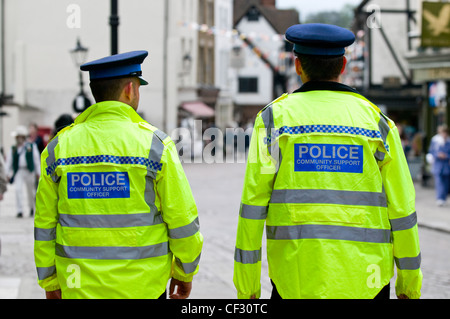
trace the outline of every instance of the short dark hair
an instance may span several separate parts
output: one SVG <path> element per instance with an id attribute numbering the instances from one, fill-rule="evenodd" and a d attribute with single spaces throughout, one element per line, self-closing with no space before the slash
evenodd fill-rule
<path id="1" fill-rule="evenodd" d="M 296 57 L 300 60 L 302 68 L 308 78 L 313 81 L 326 80 L 330 80 L 339 77 L 341 71 L 344 64 L 344 60 L 343 56 L 332 57 L 324 56 L 320 56 L 300 54 L 295 52 Z"/>
<path id="2" fill-rule="evenodd" d="M 104 79 L 91 81 L 90 86 L 93 96 L 97 103 L 105 101 L 115 100 L 119 99 L 123 88 L 128 82 L 133 81 L 134 77 L 124 77 L 122 78 Z"/>
<path id="3" fill-rule="evenodd" d="M 61 114 L 54 123 L 54 127 L 55 133 L 57 133 L 61 130 L 67 126 L 72 125 L 70 124 L 74 123 L 73 117 L 69 114 Z"/>

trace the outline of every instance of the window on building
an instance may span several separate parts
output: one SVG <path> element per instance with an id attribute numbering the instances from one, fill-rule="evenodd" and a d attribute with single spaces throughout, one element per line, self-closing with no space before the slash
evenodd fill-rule
<path id="1" fill-rule="evenodd" d="M 199 62 L 198 67 L 198 79 L 199 83 L 204 83 L 206 82 L 205 59 L 205 53 L 203 48 L 199 48 L 198 53 L 198 58 Z"/>
<path id="2" fill-rule="evenodd" d="M 248 21 L 258 21 L 259 19 L 260 14 L 258 10 L 255 6 L 252 6 L 247 13 L 247 17 Z"/>
<path id="3" fill-rule="evenodd" d="M 256 77 L 240 77 L 239 80 L 239 93 L 257 93 L 258 91 L 258 78 Z"/>
<path id="4" fill-rule="evenodd" d="M 214 26 L 214 2 L 210 1 L 209 1 L 207 5 L 206 13 L 207 15 L 207 24 L 210 26 Z"/>
<path id="5" fill-rule="evenodd" d="M 200 25 L 205 24 L 206 24 L 206 15 L 205 4 L 205 0 L 199 0 L 198 9 L 198 21 Z"/>
<path id="6" fill-rule="evenodd" d="M 207 51 L 207 55 L 206 74 L 206 84 L 213 85 L 214 85 L 214 48 L 208 48 Z"/>

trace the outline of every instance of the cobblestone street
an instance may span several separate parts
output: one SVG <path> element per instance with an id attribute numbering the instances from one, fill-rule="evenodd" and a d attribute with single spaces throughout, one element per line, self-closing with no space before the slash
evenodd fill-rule
<path id="1" fill-rule="evenodd" d="M 199 273 L 194 279 L 191 299 L 236 299 L 236 293 L 233 283 L 233 264 L 236 228 L 237 224 L 240 199 L 245 168 L 245 164 L 184 164 L 186 174 L 190 182 L 199 210 L 201 229 L 205 239 Z M 19 299 L 33 299 L 44 298 L 44 293 L 37 284 L 33 255 L 33 219 L 27 216 L 21 219 L 16 218 L 14 193 L 11 186 L 0 206 L 0 233 L 1 245 L 0 268 L 0 298 Z M 424 276 L 422 298 L 427 299 L 431 298 L 450 299 L 450 255 L 447 251 L 450 247 L 450 207 L 438 208 L 434 202 L 434 189 L 417 187 L 417 208 L 422 255 L 422 268 Z M 268 276 L 265 248 L 263 246 L 262 287 L 262 298 L 270 298 L 271 286 Z M 391 297 L 394 298 L 394 278 L 391 283 Z"/>

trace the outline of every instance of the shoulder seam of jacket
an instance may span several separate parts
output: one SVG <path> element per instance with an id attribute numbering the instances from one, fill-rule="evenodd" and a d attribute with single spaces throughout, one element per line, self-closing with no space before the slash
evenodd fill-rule
<path id="1" fill-rule="evenodd" d="M 285 93 L 284 94 L 280 96 L 268 104 L 259 111 L 258 115 L 260 114 L 269 107 L 271 107 L 273 104 L 278 102 L 286 98 L 290 94 Z"/>
<path id="2" fill-rule="evenodd" d="M 164 145 L 167 145 L 169 141 L 166 141 L 169 136 L 169 135 L 162 131 L 156 127 L 147 122 L 139 122 L 139 126 L 143 128 L 147 129 L 153 133 Z"/>

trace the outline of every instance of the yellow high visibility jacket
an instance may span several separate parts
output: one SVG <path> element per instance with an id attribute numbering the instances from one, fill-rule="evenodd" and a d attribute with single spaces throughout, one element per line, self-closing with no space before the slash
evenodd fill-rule
<path id="1" fill-rule="evenodd" d="M 396 294 L 406 294 L 409 298 L 419 298 L 422 279 L 414 187 L 395 124 L 374 105 L 349 87 L 335 82 L 308 82 L 292 94 L 284 95 L 263 109 L 256 119 L 249 152 L 240 209 L 235 252 L 234 281 L 239 298 L 248 298 L 252 295 L 260 296 L 261 253 L 264 224 L 266 228 L 269 275 L 282 298 L 374 298 L 394 275 L 394 260 L 397 267 Z"/>
<path id="2" fill-rule="evenodd" d="M 42 172 L 37 192 L 35 224 L 35 259 L 40 287 L 48 291 L 62 289 L 62 298 L 158 298 L 165 290 L 170 277 L 189 282 L 197 272 L 203 240 L 199 227 L 197 208 L 178 156 L 175 145 L 169 136 L 147 123 L 128 105 L 114 101 L 106 101 L 91 106 L 77 118 L 73 125 L 61 131 L 48 145 L 41 156 Z"/>

